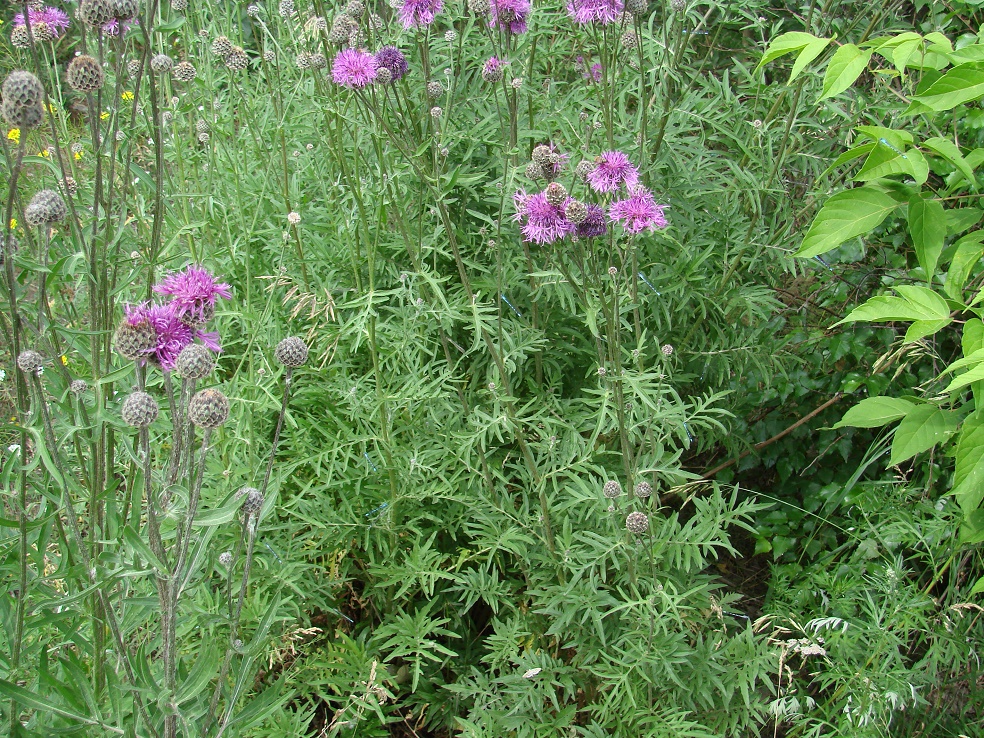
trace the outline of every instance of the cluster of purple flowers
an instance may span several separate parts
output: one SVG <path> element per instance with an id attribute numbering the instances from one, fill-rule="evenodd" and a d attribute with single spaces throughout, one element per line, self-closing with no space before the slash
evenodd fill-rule
<path id="1" fill-rule="evenodd" d="M 491 0 L 490 5 L 491 19 L 489 23 L 490 27 L 495 27 L 514 35 L 525 33 L 527 29 L 527 18 L 531 10 L 531 0 Z"/>
<path id="2" fill-rule="evenodd" d="M 25 27 L 28 19 L 33 29 L 40 24 L 45 24 L 54 38 L 59 38 L 65 30 L 69 27 L 70 23 L 68 15 L 57 8 L 45 6 L 38 9 L 29 7 L 27 20 L 22 12 L 14 16 L 14 28 Z"/>
<path id="3" fill-rule="evenodd" d="M 624 8 L 623 0 L 570 0 L 567 6 L 568 15 L 578 24 L 598 23 L 604 25 L 617 21 L 622 15 Z"/>
<path id="4" fill-rule="evenodd" d="M 376 81 L 381 68 L 389 71 L 389 82 L 396 82 L 409 72 L 409 64 L 401 51 L 393 46 L 386 46 L 374 55 L 366 51 L 350 48 L 345 49 L 338 53 L 332 63 L 332 78 L 336 84 L 353 89 L 366 87 Z"/>
<path id="5" fill-rule="evenodd" d="M 203 331 L 205 325 L 214 315 L 217 298 L 230 299 L 232 295 L 230 285 L 218 282 L 209 271 L 201 267 L 191 265 L 184 270 L 170 275 L 154 288 L 155 293 L 171 297 L 166 303 L 143 303 L 125 308 L 126 321 L 133 326 L 150 325 L 156 334 L 156 346 L 146 357 L 168 371 L 174 368 L 175 361 L 183 348 L 197 339 L 210 350 L 217 353 L 221 350 L 218 333 Z"/>
<path id="6" fill-rule="evenodd" d="M 443 8 L 443 0 L 406 0 L 397 13 L 404 28 L 409 29 L 415 27 L 425 27 L 430 25 Z"/>
<path id="7" fill-rule="evenodd" d="M 564 194 L 564 190 L 554 183 L 541 193 L 531 194 L 520 188 L 513 196 L 516 211 L 515 218 L 521 225 L 521 231 L 525 241 L 541 244 L 548 244 L 572 235 L 582 239 L 604 236 L 607 231 L 606 213 L 602 205 L 591 203 L 583 204 Z M 630 234 L 666 228 L 665 205 L 657 204 L 652 193 L 641 185 L 638 170 L 621 151 L 609 151 L 596 158 L 594 166 L 587 174 L 587 183 L 594 192 L 601 194 L 612 193 L 624 188 L 628 196 L 612 201 L 608 206 L 607 221 L 618 223 Z M 564 199 L 547 197 L 550 187 L 558 188 Z M 571 213 L 578 213 L 572 221 Z"/>

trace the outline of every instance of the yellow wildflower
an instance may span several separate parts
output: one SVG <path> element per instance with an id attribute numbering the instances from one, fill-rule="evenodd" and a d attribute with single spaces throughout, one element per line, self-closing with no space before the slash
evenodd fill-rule
<path id="1" fill-rule="evenodd" d="M 48 158 L 50 155 L 50 149 L 46 148 L 38 153 L 38 155 L 44 158 Z"/>
<path id="2" fill-rule="evenodd" d="M 132 101 L 134 96 L 133 91 L 124 91 L 121 95 L 121 99 L 125 101 Z"/>
<path id="3" fill-rule="evenodd" d="M 11 128 L 7 134 L 7 139 L 15 143 L 19 143 L 20 139 L 20 128 Z"/>
<path id="4" fill-rule="evenodd" d="M 100 119 L 103 120 L 107 120 L 109 117 L 109 112 L 103 111 L 100 115 Z"/>
<path id="5" fill-rule="evenodd" d="M 62 355 L 60 358 L 63 365 L 67 365 L 68 361 L 68 359 L 66 355 Z"/>
<path id="6" fill-rule="evenodd" d="M 12 218 L 11 217 L 10 224 L 10 229 L 12 230 L 16 228 L 17 227 L 17 223 L 16 219 Z"/>
<path id="7" fill-rule="evenodd" d="M 76 161 L 81 160 L 83 155 L 81 151 L 79 151 L 74 153 L 74 157 Z"/>

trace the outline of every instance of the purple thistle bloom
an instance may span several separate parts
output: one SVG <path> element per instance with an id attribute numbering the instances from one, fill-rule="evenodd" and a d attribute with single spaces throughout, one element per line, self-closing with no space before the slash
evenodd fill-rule
<path id="1" fill-rule="evenodd" d="M 490 27 L 497 26 L 501 29 L 515 35 L 527 32 L 527 24 L 526 20 L 531 10 L 531 0 L 491 0 L 490 6 L 491 14 Z"/>
<path id="2" fill-rule="evenodd" d="M 122 23 L 122 28 L 118 21 L 114 19 L 103 26 L 101 31 L 110 36 L 118 36 L 122 33 L 124 35 L 132 28 L 133 24 L 130 20 L 124 20 Z"/>
<path id="3" fill-rule="evenodd" d="M 229 284 L 217 282 L 209 271 L 201 267 L 190 265 L 183 271 L 169 275 L 153 290 L 159 294 L 171 296 L 170 305 L 179 319 L 191 324 L 205 323 L 213 317 L 217 298 L 230 299 L 232 295 Z"/>
<path id="4" fill-rule="evenodd" d="M 566 202 L 559 206 L 552 205 L 547 201 L 545 191 L 531 196 L 522 189 L 513 194 L 517 212 L 515 218 L 523 224 L 522 231 L 525 241 L 543 244 L 551 243 L 575 232 L 576 228 L 565 216 Z"/>
<path id="5" fill-rule="evenodd" d="M 335 58 L 332 65 L 332 76 L 335 83 L 348 88 L 361 88 L 367 86 L 377 78 L 378 63 L 375 57 L 367 52 L 349 48 L 340 52 Z"/>
<path id="6" fill-rule="evenodd" d="M 55 38 L 59 38 L 63 31 L 69 27 L 70 23 L 68 15 L 57 8 L 45 6 L 39 10 L 29 9 L 27 20 L 30 21 L 32 28 L 39 23 L 44 23 L 48 26 Z M 20 27 L 27 25 L 23 12 L 14 16 L 14 23 L 15 27 Z"/>
<path id="7" fill-rule="evenodd" d="M 172 302 L 164 305 L 143 303 L 136 306 L 125 307 L 126 319 L 131 325 L 139 325 L 146 322 L 153 326 L 157 335 L 157 345 L 147 358 L 161 366 L 165 371 L 173 370 L 177 357 L 183 348 L 193 342 L 194 330 L 182 320 Z"/>
<path id="8" fill-rule="evenodd" d="M 612 192 L 623 184 L 630 190 L 639 184 L 638 169 L 630 163 L 625 154 L 619 151 L 609 151 L 604 153 L 596 159 L 596 167 L 587 175 L 589 184 L 596 192 Z"/>
<path id="9" fill-rule="evenodd" d="M 429 26 L 434 20 L 436 16 L 443 8 L 443 0 L 406 0 L 399 10 L 398 15 L 405 29 Z"/>
<path id="10" fill-rule="evenodd" d="M 576 235 L 581 238 L 585 239 L 595 237 L 604 236 L 607 231 L 607 227 L 604 210 L 600 205 L 592 204 L 587 204 L 587 216 L 583 222 L 579 223 L 576 227 Z"/>
<path id="11" fill-rule="evenodd" d="M 568 13 L 575 23 L 584 24 L 595 22 L 605 25 L 618 20 L 624 9 L 624 4 L 622 0 L 570 0 L 567 6 Z"/>
<path id="12" fill-rule="evenodd" d="M 665 205 L 657 205 L 651 192 L 643 187 L 632 188 L 628 198 L 613 202 L 609 209 L 609 216 L 613 222 L 619 222 L 628 233 L 636 234 L 647 228 L 651 233 L 657 229 L 663 229 L 669 226 L 664 214 Z"/>
<path id="13" fill-rule="evenodd" d="M 386 68 L 391 72 L 391 76 L 392 82 L 396 82 L 408 73 L 409 69 L 408 63 L 403 53 L 397 48 L 393 46 L 385 46 L 376 53 L 375 58 L 377 69 Z"/>

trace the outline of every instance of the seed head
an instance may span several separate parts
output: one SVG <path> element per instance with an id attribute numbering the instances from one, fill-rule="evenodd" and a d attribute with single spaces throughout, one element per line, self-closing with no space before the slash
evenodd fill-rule
<path id="1" fill-rule="evenodd" d="M 0 109 L 0 113 L 10 126 L 21 129 L 22 131 L 37 128 L 42 123 L 44 115 L 43 109 L 40 102 L 24 106 L 20 106 L 6 100 L 4 100 Z"/>
<path id="2" fill-rule="evenodd" d="M 477 15 L 484 15 L 490 12 L 491 8 L 491 4 L 490 0 L 468 0 L 468 8 Z"/>
<path id="3" fill-rule="evenodd" d="M 81 55 L 74 58 L 67 68 L 67 82 L 72 89 L 84 93 L 93 92 L 101 88 L 105 81 L 105 74 L 103 68 L 95 58 L 87 55 Z"/>
<path id="4" fill-rule="evenodd" d="M 366 9 L 365 4 L 360 0 L 350 0 L 347 4 L 344 10 L 345 14 L 354 19 L 361 18 Z"/>
<path id="5" fill-rule="evenodd" d="M 228 418 L 230 408 L 228 399 L 222 392 L 216 389 L 206 389 L 196 393 L 189 402 L 188 411 L 188 416 L 192 423 L 199 427 L 212 429 L 221 426 Z"/>
<path id="6" fill-rule="evenodd" d="M 446 43 L 453 44 L 457 40 L 458 36 L 456 31 L 452 30 L 447 30 L 444 36 Z"/>
<path id="7" fill-rule="evenodd" d="M 295 62 L 296 66 L 300 69 L 308 69 L 311 65 L 311 56 L 307 51 L 302 51 L 297 54 L 295 58 Z"/>
<path id="8" fill-rule="evenodd" d="M 151 323 L 145 320 L 134 323 L 124 320 L 118 327 L 114 336 L 114 345 L 118 353 L 127 360 L 137 360 L 146 357 L 155 351 L 158 340 L 157 331 Z"/>
<path id="9" fill-rule="evenodd" d="M 318 53 L 310 54 L 310 65 L 312 69 L 322 70 L 328 67 L 328 61 L 324 54 Z"/>
<path id="10" fill-rule="evenodd" d="M 20 353 L 17 358 L 17 365 L 20 370 L 26 374 L 35 374 L 43 368 L 43 357 L 39 352 L 32 350 L 25 350 Z"/>
<path id="11" fill-rule="evenodd" d="M 12 31 L 10 38 L 11 44 L 14 48 L 25 49 L 30 47 L 32 43 L 32 38 L 26 26 L 15 26 Z"/>
<path id="12" fill-rule="evenodd" d="M 255 4 L 252 4 L 247 7 L 247 13 L 248 17 L 253 18 L 258 18 L 261 14 L 261 7 Z"/>
<path id="13" fill-rule="evenodd" d="M 674 351 L 674 347 L 670 344 L 666 344 L 661 347 L 661 351 L 663 355 L 668 357 L 672 355 Z"/>
<path id="14" fill-rule="evenodd" d="M 200 119 L 196 121 L 196 131 L 199 133 L 206 133 L 210 132 L 210 124 L 204 119 Z"/>
<path id="15" fill-rule="evenodd" d="M 11 72 L 6 78 L 2 86 L 2 95 L 4 102 L 19 106 L 27 106 L 39 104 L 43 101 L 44 89 L 36 76 L 29 72 L 20 70 Z"/>
<path id="16" fill-rule="evenodd" d="M 125 423 L 133 427 L 141 428 L 149 426 L 158 416 L 159 406 L 157 402 L 149 393 L 138 391 L 129 395 L 124 401 L 121 411 L 121 415 Z"/>
<path id="17" fill-rule="evenodd" d="M 66 193 L 70 196 L 74 196 L 78 191 L 78 185 L 76 181 L 73 177 L 66 176 L 63 181 Z"/>
<path id="18" fill-rule="evenodd" d="M 609 276 L 613 278 L 617 277 L 618 271 L 617 267 L 614 266 L 610 266 L 608 269 Z"/>
<path id="19" fill-rule="evenodd" d="M 188 0 L 171 0 L 171 6 L 174 10 L 179 11 L 185 11 L 188 6 Z"/>
<path id="20" fill-rule="evenodd" d="M 140 60 L 132 59 L 127 62 L 126 67 L 127 74 L 131 77 L 136 77 L 140 72 L 142 68 L 142 64 Z"/>
<path id="21" fill-rule="evenodd" d="M 524 80 L 520 77 L 516 77 L 511 80 L 510 85 L 512 88 L 517 90 L 521 89 Z"/>
<path id="22" fill-rule="evenodd" d="M 671 9 L 675 12 L 682 12 L 686 10 L 687 4 L 686 0 L 671 0 Z M 628 6 L 642 2 L 642 0 L 630 0 L 626 5 L 627 10 L 633 11 Z"/>
<path id="23" fill-rule="evenodd" d="M 532 152 L 531 158 L 533 162 L 544 168 L 551 164 L 552 152 L 548 145 L 541 144 L 535 147 Z"/>
<path id="24" fill-rule="evenodd" d="M 548 203 L 556 207 L 562 207 L 568 196 L 566 189 L 560 183 L 552 182 L 547 187 L 545 191 L 545 196 Z"/>
<path id="25" fill-rule="evenodd" d="M 223 35 L 215 38 L 212 43 L 211 48 L 212 53 L 223 58 L 229 54 L 232 50 L 233 46 L 229 38 Z"/>
<path id="26" fill-rule="evenodd" d="M 301 217 L 300 214 L 294 211 L 292 211 L 287 215 L 287 219 L 290 225 L 295 226 L 299 225 L 301 221 Z"/>
<path id="27" fill-rule="evenodd" d="M 594 163 L 588 160 L 583 160 L 575 167 L 574 174 L 577 180 L 583 183 L 587 183 L 588 176 L 595 167 Z"/>
<path id="28" fill-rule="evenodd" d="M 286 367 L 291 368 L 296 368 L 301 366 L 306 363 L 309 351 L 308 347 L 302 339 L 296 336 L 292 336 L 284 339 L 278 344 L 275 350 L 275 358 L 277 362 Z"/>
<path id="29" fill-rule="evenodd" d="M 565 212 L 565 217 L 572 223 L 576 225 L 582 223 L 586 220 L 588 213 L 587 207 L 583 202 L 576 200 L 572 200 L 566 205 Z"/>
<path id="30" fill-rule="evenodd" d="M 93 28 L 100 29 L 107 24 L 115 20 L 115 9 L 113 0 L 81 0 L 76 14 L 78 19 L 85 24 Z"/>
<path id="31" fill-rule="evenodd" d="M 201 144 L 207 144 L 210 140 L 210 134 L 206 132 L 202 132 L 197 134 L 197 141 Z"/>
<path id="32" fill-rule="evenodd" d="M 427 96 L 432 99 L 436 99 L 440 97 L 444 94 L 444 87 L 439 81 L 432 81 L 428 83 L 426 88 Z"/>
<path id="33" fill-rule="evenodd" d="M 263 57 L 264 61 L 268 63 L 274 63 L 276 60 L 276 56 L 275 52 L 271 50 L 264 51 Z"/>
<path id="34" fill-rule="evenodd" d="M 242 47 L 235 46 L 225 58 L 225 63 L 228 68 L 233 71 L 240 71 L 245 70 L 248 66 L 249 60 L 247 55 Z"/>
<path id="35" fill-rule="evenodd" d="M 214 353 L 201 344 L 189 344 L 182 349 L 175 362 L 175 369 L 182 378 L 198 380 L 207 376 L 215 369 L 216 363 Z"/>
<path id="36" fill-rule="evenodd" d="M 383 85 L 393 82 L 393 75 L 390 69 L 386 67 L 380 67 L 377 72 L 375 83 Z"/>
<path id="37" fill-rule="evenodd" d="M 88 385 L 86 381 L 81 379 L 76 379 L 71 381 L 70 386 L 70 391 L 77 395 L 84 393 L 88 389 Z"/>
<path id="38" fill-rule="evenodd" d="M 167 54 L 157 54 L 152 57 L 150 64 L 152 70 L 157 73 L 162 74 L 170 71 L 173 65 L 173 60 Z"/>
<path id="39" fill-rule="evenodd" d="M 544 179 L 544 172 L 540 165 L 532 161 L 526 166 L 525 173 L 528 178 L 535 181 Z"/>
<path id="40" fill-rule="evenodd" d="M 638 47 L 638 39 L 634 31 L 630 30 L 626 30 L 621 37 L 621 42 L 624 47 L 630 49 L 634 49 Z"/>
<path id="41" fill-rule="evenodd" d="M 643 481 L 638 483 L 635 488 L 635 492 L 636 496 L 643 499 L 648 498 L 652 495 L 652 486 L 647 482 Z"/>
<path id="42" fill-rule="evenodd" d="M 347 42 L 352 31 L 358 28 L 355 23 L 349 16 L 342 14 L 334 18 L 331 29 L 328 35 L 328 41 L 333 44 L 337 45 L 341 45 Z"/>
<path id="43" fill-rule="evenodd" d="M 281 0 L 279 4 L 279 13 L 285 19 L 293 15 L 295 11 L 295 5 L 294 0 Z"/>
<path id="44" fill-rule="evenodd" d="M 25 219 L 29 225 L 36 227 L 43 224 L 49 224 L 59 222 L 67 216 L 67 207 L 63 199 L 56 191 L 47 189 L 40 191 L 34 195 L 25 210 Z"/>
<path id="45" fill-rule="evenodd" d="M 231 565 L 233 559 L 232 552 L 227 551 L 220 554 L 219 559 L 220 564 L 227 567 Z"/>
<path id="46" fill-rule="evenodd" d="M 622 491 L 620 483 L 616 480 L 608 480 L 603 487 L 603 494 L 605 498 L 614 499 L 620 496 Z"/>
<path id="47" fill-rule="evenodd" d="M 644 533 L 649 530 L 649 521 L 648 517 L 645 513 L 636 511 L 629 514 L 626 519 L 626 527 L 629 532 L 636 535 Z"/>
<path id="48" fill-rule="evenodd" d="M 174 67 L 173 74 L 174 79 L 180 82 L 191 82 L 197 77 L 197 71 L 193 64 L 187 61 L 180 62 Z"/>
<path id="49" fill-rule="evenodd" d="M 431 117 L 435 119 L 439 119 L 443 114 L 443 110 L 440 106 L 435 106 L 430 109 L 430 113 Z"/>
<path id="50" fill-rule="evenodd" d="M 264 497 L 258 489 L 249 487 L 245 487 L 238 492 L 236 496 L 245 496 L 245 500 L 241 509 L 244 518 L 247 520 L 258 515 L 262 508 L 264 501 Z"/>

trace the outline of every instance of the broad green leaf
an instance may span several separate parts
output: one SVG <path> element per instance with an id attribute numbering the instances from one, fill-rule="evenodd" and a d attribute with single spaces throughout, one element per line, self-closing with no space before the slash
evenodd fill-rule
<path id="1" fill-rule="evenodd" d="M 922 94 L 913 97 L 913 101 L 937 112 L 951 109 L 957 106 L 977 99 L 984 95 L 984 64 L 976 61 L 953 67 Z"/>
<path id="2" fill-rule="evenodd" d="M 984 495 L 984 414 L 977 412 L 965 419 L 957 440 L 953 487 L 953 493 L 965 516 L 979 507 Z"/>
<path id="3" fill-rule="evenodd" d="M 984 365 L 979 365 L 965 373 L 960 375 L 952 380 L 945 390 L 945 392 L 952 392 L 960 389 L 973 382 L 984 380 Z"/>
<path id="4" fill-rule="evenodd" d="M 932 283 L 939 257 L 942 252 L 946 229 L 946 223 L 944 209 L 940 201 L 916 197 L 910 200 L 908 208 L 908 228 L 918 260 L 924 271 L 928 282 Z"/>
<path id="5" fill-rule="evenodd" d="M 907 174 L 912 171 L 907 157 L 901 149 L 897 150 L 878 142 L 872 150 L 862 167 L 854 177 L 854 181 L 870 181 L 898 174 Z"/>
<path id="6" fill-rule="evenodd" d="M 964 176 L 971 186 L 976 188 L 976 179 L 973 171 L 967 163 L 959 149 L 953 142 L 948 139 L 940 137 L 934 137 L 923 142 L 923 146 L 932 150 L 942 156 L 955 166 Z"/>
<path id="7" fill-rule="evenodd" d="M 963 544 L 968 544 L 972 545 L 980 543 L 984 543 L 984 509 L 979 507 L 965 514 L 960 531 L 960 542 Z M 974 587 L 976 589 L 984 579 L 983 577 Z"/>
<path id="8" fill-rule="evenodd" d="M 932 404 L 916 405 L 902 420 L 895 432 L 888 466 L 894 466 L 930 448 L 949 437 L 956 429 L 957 420 L 955 414 L 943 410 Z"/>
<path id="9" fill-rule="evenodd" d="M 865 69 L 872 55 L 872 51 L 863 51 L 854 44 L 848 43 L 843 45 L 835 52 L 826 68 L 820 100 L 839 94 L 851 86 Z"/>
<path id="10" fill-rule="evenodd" d="M 878 126 L 857 126 L 855 129 L 858 133 L 870 139 L 877 144 L 882 139 L 884 139 L 897 149 L 904 149 L 912 145 L 914 141 L 912 134 L 906 131 Z"/>
<path id="11" fill-rule="evenodd" d="M 821 38 L 811 42 L 806 45 L 799 54 L 792 68 L 787 84 L 791 83 L 806 67 L 811 62 L 831 43 L 832 39 L 826 38 Z"/>
<path id="12" fill-rule="evenodd" d="M 984 577 L 980 577 L 971 589 L 968 595 L 972 595 L 979 594 L 984 592 Z M 984 531 L 981 532 L 984 533 Z"/>
<path id="13" fill-rule="evenodd" d="M 756 72 L 766 64 L 784 55 L 801 50 L 811 43 L 820 40 L 816 36 L 803 32 L 788 32 L 777 37 L 770 43 L 762 59 L 756 67 Z"/>
<path id="14" fill-rule="evenodd" d="M 899 296 L 876 296 L 854 310 L 845 318 L 836 324 L 861 321 L 876 322 L 905 321 L 941 321 L 950 319 L 949 308 L 945 300 L 931 289 L 915 286 L 896 286 L 895 290 Z"/>
<path id="15" fill-rule="evenodd" d="M 867 186 L 844 191 L 832 196 L 819 212 L 804 239 L 796 255 L 805 258 L 810 258 L 830 251 L 849 239 L 867 233 L 880 224 L 898 205 L 894 199 L 880 190 Z"/>
<path id="16" fill-rule="evenodd" d="M 922 38 L 917 38 L 904 41 L 896 46 L 892 52 L 891 56 L 891 60 L 898 71 L 904 75 L 910 59 L 917 50 L 921 50 L 922 42 Z"/>
<path id="17" fill-rule="evenodd" d="M 964 288 L 972 270 L 984 253 L 984 230 L 978 230 L 958 240 L 947 274 L 943 291 L 954 300 L 962 301 Z"/>
<path id="18" fill-rule="evenodd" d="M 918 320 L 912 323 L 907 330 L 903 342 L 905 344 L 911 343 L 919 340 L 925 337 L 936 333 L 949 325 L 952 321 L 949 319 L 931 320 Z"/>
<path id="19" fill-rule="evenodd" d="M 972 318 L 965 323 L 961 339 L 961 344 L 962 352 L 966 358 L 981 352 L 982 360 L 984 360 L 984 327 L 984 323 L 978 318 Z"/>
<path id="20" fill-rule="evenodd" d="M 916 183 L 920 185 L 925 184 L 928 179 L 929 171 L 929 164 L 921 151 L 916 148 L 909 148 L 905 152 L 910 171 Z"/>
<path id="21" fill-rule="evenodd" d="M 915 406 L 912 402 L 900 398 L 879 396 L 867 398 L 848 410 L 840 421 L 832 427 L 835 429 L 847 426 L 851 427 L 872 428 L 881 427 L 905 416 Z"/>
<path id="22" fill-rule="evenodd" d="M 946 210 L 948 234 L 954 235 L 962 232 L 972 227 L 978 223 L 984 213 L 981 209 L 974 207 L 965 207 L 963 208 L 950 208 Z"/>

